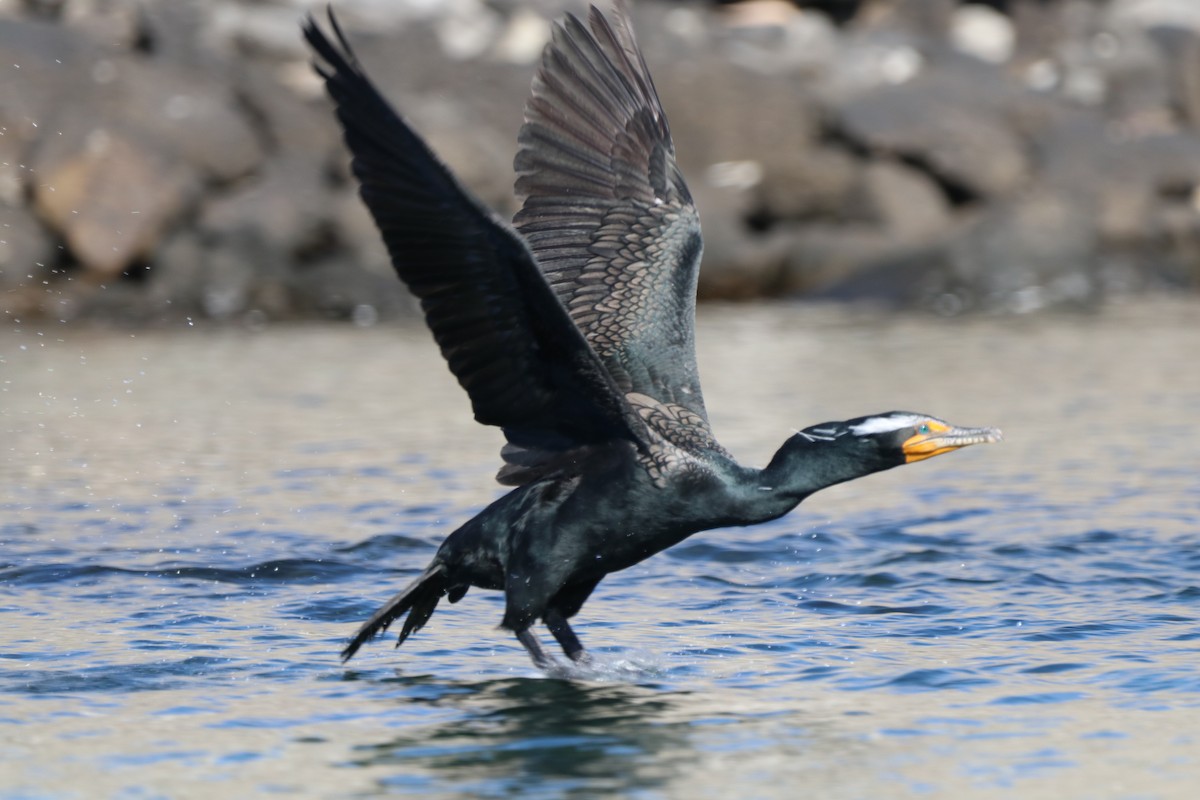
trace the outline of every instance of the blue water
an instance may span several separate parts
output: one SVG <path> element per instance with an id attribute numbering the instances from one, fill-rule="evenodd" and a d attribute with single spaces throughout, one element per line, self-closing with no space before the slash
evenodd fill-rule
<path id="1" fill-rule="evenodd" d="M 373 436 L 395 403 L 361 400 L 351 377 L 264 394 L 254 386 L 255 352 L 288 347 L 282 337 L 261 339 L 245 357 L 245 384 L 198 394 L 173 366 L 111 412 L 107 394 L 130 364 L 163 365 L 177 347 L 194 368 L 230 355 L 226 340 L 137 344 L 77 408 L 83 422 L 55 416 L 78 352 L 92 365 L 122 345 L 68 340 L 19 373 L 35 391 L 10 395 L 6 424 L 12 438 L 0 521 L 0 797 L 365 796 L 404 794 L 434 797 L 794 797 L 798 786 L 820 797 L 1001 795 L 1119 797 L 1189 797 L 1200 778 L 1200 492 L 1197 378 L 1183 377 L 1169 393 L 1144 381 L 1105 385 L 1066 380 L 1059 397 L 998 398 L 968 372 L 953 381 L 976 390 L 984 416 L 961 422 L 1004 425 L 1009 440 L 843 486 L 766 526 L 706 533 L 604 582 L 583 610 L 577 630 L 598 660 L 588 669 L 537 672 L 513 637 L 498 629 L 501 596 L 479 591 L 440 611 L 400 651 L 376 641 L 344 667 L 336 653 L 363 618 L 425 565 L 443 535 L 494 497 L 494 451 L 467 422 L 446 421 L 443 447 L 397 451 L 405 426 Z M 713 419 L 742 448 L 757 448 L 762 410 L 737 411 L 737 374 L 730 374 L 731 412 Z M 1100 337 L 1047 369 L 1090 371 L 1111 346 Z M 192 429 L 175 420 L 200 408 L 217 420 L 221 397 L 230 397 L 241 421 Z M 399 334 L 333 334 L 326 358 Z M 917 326 L 893 347 L 928 350 L 942 334 Z M 996 348 L 995 331 L 983 330 L 946 348 Z M 58 435 L 37 427 L 58 418 Z"/>

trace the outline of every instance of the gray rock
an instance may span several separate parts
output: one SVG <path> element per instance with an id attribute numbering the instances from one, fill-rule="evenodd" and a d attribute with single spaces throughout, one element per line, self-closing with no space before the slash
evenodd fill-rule
<path id="1" fill-rule="evenodd" d="M 854 33 L 844 38 L 837 58 L 833 59 L 820 74 L 817 89 L 824 105 L 835 110 L 853 99 L 878 90 L 907 83 L 922 73 L 927 67 L 927 60 L 920 41 L 910 34 L 895 30 L 871 30 L 864 33 Z"/>
<path id="2" fill-rule="evenodd" d="M 1088 198 L 1040 187 L 989 208 L 953 244 L 950 251 L 951 270 L 944 283 L 933 288 L 928 302 L 939 310 L 954 311 L 981 308 L 986 310 L 1025 313 L 1049 307 L 1089 307 L 1100 299 L 1100 285 L 1096 273 L 1100 240 Z"/>
<path id="3" fill-rule="evenodd" d="M 15 134 L 0 136 L 0 209 L 4 206 L 16 207 L 24 204 L 34 177 L 25 159 L 25 151 L 28 145 Z M 4 122 L 0 120 L 0 126 Z"/>
<path id="4" fill-rule="evenodd" d="M 797 220 L 857 217 L 858 196 L 862 164 L 843 149 L 825 144 L 811 144 L 794 150 L 774 149 L 763 159 L 750 162 L 756 164 L 761 175 L 753 193 L 756 199 L 755 213 L 769 220 Z"/>
<path id="5" fill-rule="evenodd" d="M 329 199 L 333 214 L 334 235 L 341 244 L 349 258 L 356 264 L 378 275 L 393 279 L 398 286 L 403 286 L 397 279 L 388 254 L 374 221 L 355 190 L 344 189 Z"/>
<path id="6" fill-rule="evenodd" d="M 102 80 L 77 107 L 62 110 L 56 121 L 67 138 L 96 126 L 128 128 L 166 153 L 198 170 L 205 178 L 219 182 L 229 182 L 245 176 L 259 165 L 263 157 L 262 145 L 248 120 L 239 112 L 235 97 L 228 87 L 197 71 L 177 67 L 159 60 L 134 57 L 99 58 L 93 67 L 93 74 L 102 74 Z"/>
<path id="7" fill-rule="evenodd" d="M 1161 46 L 1165 57 L 1171 96 L 1171 108 L 1176 109 L 1182 121 L 1193 130 L 1200 130 L 1200 31 L 1172 29 L 1165 31 L 1154 31 L 1154 38 Z"/>
<path id="8" fill-rule="evenodd" d="M 388 36 L 356 35 L 353 39 L 356 50 L 380 88 L 458 177 L 487 203 L 506 215 L 515 211 L 512 164 L 532 72 L 531 67 L 487 58 L 456 60 L 447 56 L 430 24 L 418 21 Z"/>
<path id="9" fill-rule="evenodd" d="M 1107 9 L 1108 22 L 1115 25 L 1134 25 L 1147 29 L 1157 27 L 1173 27 L 1189 29 L 1200 32 L 1200 6 L 1190 0 L 1111 0 Z"/>
<path id="10" fill-rule="evenodd" d="M 949 203 L 939 187 L 924 173 L 896 161 L 880 160 L 867 165 L 863 173 L 864 189 L 871 205 L 884 229 L 896 240 L 907 243 L 932 241 L 946 237 L 950 233 L 953 223 Z"/>
<path id="11" fill-rule="evenodd" d="M 205 269 L 198 286 L 192 285 L 202 314 L 219 319 L 231 319 L 253 310 L 272 318 L 291 314 L 288 291 L 289 275 L 304 252 L 321 246 L 329 228 L 328 208 L 324 202 L 322 181 L 313 163 L 273 162 L 263 178 L 206 203 L 196 224 L 205 245 Z"/>
<path id="12" fill-rule="evenodd" d="M 256 237 L 256 231 L 247 228 L 232 233 L 219 240 L 206 254 L 206 265 L 199 299 L 202 311 L 207 317 L 220 320 L 243 318 L 247 314 L 262 315 L 268 318 L 286 317 L 291 310 L 286 284 L 286 264 L 281 259 L 278 251 L 268 247 L 263 239 Z"/>
<path id="13" fill-rule="evenodd" d="M 1011 91 L 999 76 L 979 78 L 987 73 L 978 71 L 973 75 L 947 67 L 928 69 L 905 84 L 867 91 L 849 99 L 833 110 L 845 136 L 876 156 L 896 156 L 919 163 L 944 182 L 980 197 L 1002 196 L 1026 184 L 1032 169 L 1023 143 L 1009 123 L 1007 105 Z M 985 83 L 993 84 L 990 94 Z"/>
<path id="14" fill-rule="evenodd" d="M 341 134 L 330 106 L 323 94 L 316 98 L 304 98 L 280 80 L 277 73 L 259 64 L 249 64 L 237 73 L 235 81 L 237 99 L 250 109 L 259 127 L 259 137 L 274 157 L 293 161 L 306 160 L 313 168 L 324 169 L 336 158 L 339 163 L 347 161 L 341 142 Z"/>
<path id="15" fill-rule="evenodd" d="M 155 0 L 141 4 L 143 47 L 149 53 L 187 70 L 202 69 L 212 80 L 229 81 L 241 65 L 226 52 L 222 52 L 210 30 L 212 16 L 219 5 L 208 0 Z"/>
<path id="16" fill-rule="evenodd" d="M 745 188 L 728 185 L 715 185 L 699 177 L 691 181 L 691 190 L 698 209 L 704 221 L 704 250 L 698 289 L 701 298 L 747 298 L 763 295 L 779 282 L 791 245 L 786 228 L 755 235 L 743 222 L 752 207 L 753 198 Z"/>
<path id="17" fill-rule="evenodd" d="M 302 267 L 291 275 L 289 283 L 292 305 L 302 314 L 317 314 L 324 317 L 352 320 L 360 325 L 368 325 L 378 320 L 419 314 L 419 304 L 393 274 L 382 275 L 356 262 L 343 259 L 325 259 Z"/>
<path id="18" fill-rule="evenodd" d="M 199 230 L 212 240 L 245 235 L 260 243 L 265 252 L 274 253 L 273 260 L 286 262 L 297 254 L 316 245 L 328 224 L 330 210 L 325 198 L 325 191 L 317 165 L 307 162 L 296 163 L 280 160 L 271 164 L 266 173 L 257 180 L 243 185 L 231 192 L 209 201 L 202 210 L 197 223 Z"/>
<path id="19" fill-rule="evenodd" d="M 57 249 L 51 236 L 31 212 L 22 206 L 12 206 L 0 200 L 0 292 L 8 292 L 22 286 L 38 287 L 51 278 L 51 268 L 57 256 Z"/>
<path id="20" fill-rule="evenodd" d="M 227 56 L 236 54 L 269 61 L 307 59 L 308 52 L 302 38 L 296 34 L 301 16 L 298 9 L 270 3 L 224 3 L 207 16 L 206 37 L 211 47 Z"/>
<path id="21" fill-rule="evenodd" d="M 780 290 L 787 295 L 822 297 L 861 298 L 861 290 L 853 285 L 860 275 L 889 271 L 883 261 L 892 250 L 893 240 L 877 226 L 864 223 L 845 225 L 828 222 L 819 222 L 807 225 L 795 232 L 779 282 Z"/>
<path id="22" fill-rule="evenodd" d="M 5 157 L 27 160 L 32 145 L 56 130 L 53 123 L 60 111 L 73 111 L 92 89 L 90 71 L 100 51 L 83 33 L 45 22 L 5 20 L 0 26 L 0 55 L 4 79 L 0 81 L 0 124 L 4 132 Z"/>
<path id="23" fill-rule="evenodd" d="M 668 38 L 669 48 L 651 68 L 670 119 L 678 156 L 689 175 L 720 162 L 752 160 L 761 163 L 765 176 L 773 173 L 776 159 L 782 169 L 795 162 L 794 155 L 809 150 L 819 138 L 821 118 L 814 99 L 793 76 L 785 73 L 761 73 L 730 62 L 712 45 L 705 42 L 698 45 Z"/>
<path id="24" fill-rule="evenodd" d="M 184 227 L 176 230 L 160 244 L 152 263 L 148 266 L 145 277 L 147 302 L 163 319 L 178 319 L 201 316 L 203 309 L 203 300 L 208 271 L 209 253 L 197 231 L 190 227 Z"/>
<path id="25" fill-rule="evenodd" d="M 821 299 L 864 303 L 898 309 L 929 306 L 930 301 L 948 281 L 950 271 L 949 248 L 964 226 L 955 218 L 933 235 L 917 235 L 914 230 L 871 223 L 838 224 L 830 221 L 816 222 L 805 226 L 796 233 L 778 289 L 782 293 Z"/>
<path id="26" fill-rule="evenodd" d="M 1145 239 L 1148 234 L 1148 222 L 1161 198 L 1173 196 L 1189 196 L 1200 181 L 1200 139 L 1193 132 L 1145 136 L 1133 139 L 1115 135 L 1107 120 L 1096 113 L 1061 118 L 1057 124 L 1040 131 L 1037 139 L 1039 158 L 1045 165 L 1041 178 L 1046 185 L 1087 198 L 1095 212 L 1100 235 L 1107 242 L 1123 245 Z"/>
<path id="27" fill-rule="evenodd" d="M 1166 132 L 1173 127 L 1173 104 L 1171 76 L 1165 52 L 1146 32 L 1135 28 L 1127 28 L 1114 31 L 1104 31 L 1093 38 L 1092 48 L 1106 83 L 1106 103 L 1108 115 L 1129 134 L 1135 135 Z"/>

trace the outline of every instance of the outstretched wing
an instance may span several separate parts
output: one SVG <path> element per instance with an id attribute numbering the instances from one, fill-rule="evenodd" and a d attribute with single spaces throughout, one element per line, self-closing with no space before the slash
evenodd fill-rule
<path id="1" fill-rule="evenodd" d="M 382 97 L 359 66 L 330 11 L 330 20 L 340 46 L 332 44 L 309 17 L 303 34 L 323 62 L 317 67 L 336 106 L 364 201 L 376 221 L 398 275 L 420 300 L 426 320 L 452 372 L 469 395 L 477 421 L 502 427 L 512 450 L 523 454 L 525 471 L 511 469 L 507 482 L 520 483 L 554 456 L 582 446 L 618 439 L 645 442 L 645 422 L 631 407 L 552 291 L 527 246 L 514 231 L 467 192 Z"/>
<path id="2" fill-rule="evenodd" d="M 587 26 L 570 14 L 555 29 L 535 78 L 519 139 L 516 190 L 525 200 L 514 221 L 557 295 L 623 392 L 662 405 L 672 414 L 681 407 L 695 426 L 678 442 L 669 430 L 658 431 L 675 444 L 692 450 L 698 441 L 713 448 L 696 366 L 694 340 L 695 292 L 702 244 L 698 216 L 678 167 L 666 117 L 635 40 L 623 4 L 618 2 L 612 21 L 592 6 Z"/>

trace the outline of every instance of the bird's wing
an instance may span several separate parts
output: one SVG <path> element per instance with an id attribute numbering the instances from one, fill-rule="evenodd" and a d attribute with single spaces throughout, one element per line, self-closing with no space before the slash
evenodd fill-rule
<path id="1" fill-rule="evenodd" d="M 699 218 L 678 167 L 666 117 L 635 40 L 622 2 L 611 21 L 593 6 L 586 25 L 571 14 L 555 28 L 535 78 L 519 139 L 516 191 L 525 199 L 514 221 L 557 295 L 623 392 L 687 411 L 690 423 L 700 426 L 676 442 L 670 427 L 657 432 L 688 450 L 698 440 L 711 441 L 696 365 L 694 341 L 695 294 L 701 246 Z"/>
<path id="2" fill-rule="evenodd" d="M 513 230 L 466 191 L 384 99 L 362 71 L 330 11 L 330 20 L 340 46 L 335 46 L 309 17 L 303 33 L 323 63 L 316 65 L 336 106 L 364 201 L 373 216 L 400 277 L 420 300 L 427 322 L 452 372 L 469 395 L 477 421 L 502 428 L 512 448 L 522 453 L 526 469 L 509 470 L 508 483 L 522 483 L 534 468 L 577 447 L 620 439 L 632 440 L 645 448 L 646 429 L 549 286 L 527 246 Z"/>

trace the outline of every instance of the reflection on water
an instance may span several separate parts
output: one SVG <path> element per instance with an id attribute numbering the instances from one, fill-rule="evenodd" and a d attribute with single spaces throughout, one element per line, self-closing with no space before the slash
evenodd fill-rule
<path id="1" fill-rule="evenodd" d="M 518 678 L 451 686 L 429 678 L 415 680 L 429 692 L 416 702 L 456 707 L 459 717 L 427 727 L 414 726 L 381 742 L 358 745 L 352 763 L 358 766 L 408 768 L 419 760 L 421 771 L 430 773 L 424 780 L 450 783 L 476 794 L 490 796 L 562 796 L 574 789 L 587 796 L 600 791 L 624 792 L 665 786 L 680 769 L 681 754 L 689 753 L 687 722 L 666 720 L 673 704 L 670 693 L 631 685 L 595 684 L 528 678 Z M 407 691 L 395 710 L 404 715 L 414 700 Z M 409 679 L 398 679 L 408 688 L 414 685 Z M 411 779 L 411 773 L 398 779 L 402 783 Z M 395 777 L 384 784 L 397 785 Z"/>
<path id="2" fill-rule="evenodd" d="M 706 533 L 604 582 L 580 616 L 579 633 L 600 660 L 587 674 L 538 675 L 516 642 L 498 630 L 500 596 L 478 591 L 439 612 L 400 652 L 378 642 L 344 668 L 335 653 L 359 620 L 424 565 L 443 535 L 494 497 L 499 435 L 472 424 L 468 406 L 421 330 L 321 328 L 131 333 L 11 331 L 0 334 L 0 438 L 0 796 L 419 795 L 493 797 L 793 797 L 798 786 L 817 796 L 1190 796 L 1200 775 L 1195 723 L 1200 697 L 1200 431 L 1195 308 L 1147 303 L 1097 317 L 944 323 L 900 317 L 874 321 L 790 306 L 706 309 L 699 336 L 706 391 L 717 435 L 744 460 L 762 464 L 794 427 L 900 407 L 1005 429 L 1007 441 L 833 488 L 768 526 Z"/>

